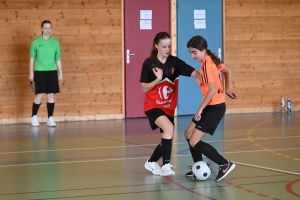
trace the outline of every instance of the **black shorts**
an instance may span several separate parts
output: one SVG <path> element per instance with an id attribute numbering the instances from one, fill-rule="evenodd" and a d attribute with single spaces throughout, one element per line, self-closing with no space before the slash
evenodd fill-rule
<path id="1" fill-rule="evenodd" d="M 161 109 L 155 108 L 156 109 L 152 109 L 145 112 L 146 116 L 147 116 L 152 130 L 154 130 L 158 128 L 159 128 L 155 123 L 156 119 L 161 116 L 166 116 L 172 123 L 174 126 L 174 117 L 169 116 L 162 111 Z M 160 133 L 163 133 L 163 131 L 160 127 Z"/>
<path id="2" fill-rule="evenodd" d="M 195 128 L 205 133 L 210 133 L 208 134 L 213 135 L 219 123 L 223 117 L 225 113 L 226 109 L 226 107 L 225 103 L 220 103 L 222 104 L 213 105 L 209 105 L 204 108 L 201 115 L 201 119 L 199 121 L 195 121 L 193 116 L 192 122 L 193 121 L 196 125 Z"/>
<path id="3" fill-rule="evenodd" d="M 58 93 L 60 92 L 59 85 L 57 70 L 54 71 L 34 71 L 35 92 L 37 94 L 44 93 L 48 94 L 51 93 Z"/>

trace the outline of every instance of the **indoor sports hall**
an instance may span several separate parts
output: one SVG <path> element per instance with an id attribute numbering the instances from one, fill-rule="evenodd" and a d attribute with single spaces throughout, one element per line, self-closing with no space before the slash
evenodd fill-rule
<path id="1" fill-rule="evenodd" d="M 216 182 L 215 178 L 218 168 L 215 164 L 204 158 L 212 166 L 212 174 L 206 181 L 200 181 L 185 176 L 193 162 L 183 133 L 192 116 L 180 116 L 175 119 L 176 127 L 171 162 L 174 166 L 175 176 L 165 177 L 155 176 L 144 168 L 144 164 L 155 147 L 160 136 L 159 131 L 151 131 L 147 118 L 76 122 L 65 122 L 57 123 L 57 127 L 48 127 L 44 124 L 39 127 L 31 127 L 27 124 L 1 125 L 1 135 L 0 199 L 11 200 L 20 199 L 24 200 L 57 199 L 93 200 L 100 199 L 198 199 L 248 199 L 295 200 L 300 198 L 299 146 L 300 138 L 299 112 L 294 112 L 290 115 L 277 113 L 235 114 L 226 114 L 214 136 L 205 136 L 204 140 L 216 147 L 224 156 L 236 164 L 236 168 L 220 182 Z"/>
<path id="2" fill-rule="evenodd" d="M 226 200 L 300 200 L 300 78 L 300 0 L 82 0 L 0 0 L 0 200 L 130 200 L 141 199 L 146 200 L 193 199 Z M 209 176 L 205 181 L 186 176 L 194 162 L 184 133 L 205 97 L 192 74 L 193 68 L 201 73 L 203 59 L 194 59 L 187 42 L 196 35 L 206 39 L 210 56 L 220 59 L 225 66 L 217 72 L 222 87 L 218 91 L 225 95 L 226 111 L 213 136 L 208 134 L 200 141 L 215 148 L 222 156 L 236 165 L 234 170 L 220 181 L 214 181 L 221 171 L 216 163 L 204 156 L 203 160 L 211 167 Z M 175 110 L 173 140 L 168 138 L 170 162 L 175 176 L 158 176 L 145 169 L 145 164 L 164 137 L 158 129 L 152 130 L 145 112 L 145 93 L 150 94 L 145 85 L 151 82 L 147 77 L 166 74 L 151 68 L 142 72 L 151 52 L 158 48 L 156 57 L 161 63 L 154 68 L 164 69 L 158 55 L 181 60 L 180 65 L 185 67 L 181 75 L 169 64 L 169 76 L 176 75 L 173 83 L 167 76 L 164 80 L 170 87 L 157 87 L 162 81 L 153 85 L 159 92 L 153 94 L 160 101 L 152 101 L 158 105 L 168 103 L 173 94 L 178 95 L 178 101 L 174 106 Z M 168 34 L 168 44 L 164 47 L 155 42 L 156 35 L 162 32 Z M 231 69 L 231 84 L 226 84 L 228 72 L 227 68 Z M 160 159 L 158 168 L 164 168 L 166 159 Z M 49 61 L 43 69 L 36 61 Z M 49 79 L 53 81 L 45 87 L 39 87 L 44 83 L 48 83 Z M 228 93 L 238 95 L 232 99 Z M 164 48 L 169 50 L 162 54 Z"/>

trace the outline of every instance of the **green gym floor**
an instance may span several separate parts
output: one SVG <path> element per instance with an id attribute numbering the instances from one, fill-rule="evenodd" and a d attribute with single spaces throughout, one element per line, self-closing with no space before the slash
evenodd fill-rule
<path id="1" fill-rule="evenodd" d="M 144 164 L 160 140 L 160 134 L 158 130 L 154 131 L 150 130 L 147 118 L 81 122 L 58 122 L 55 128 L 48 127 L 44 122 L 38 127 L 33 127 L 29 124 L 7 125 L 0 125 L 0 200 L 40 200 L 44 199 L 105 200 L 144 200 L 153 199 L 157 200 L 182 199 L 194 200 L 198 199 L 243 200 L 287 200 L 300 199 L 300 112 L 294 112 L 290 114 L 272 113 L 242 114 L 226 114 L 219 126 L 214 136 L 206 135 L 204 140 L 212 145 L 228 159 L 236 164 L 235 170 L 220 182 L 215 182 L 215 177 L 218 172 L 218 166 L 205 158 L 203 159 L 212 166 L 212 175 L 205 181 L 198 181 L 193 178 L 185 178 L 185 173 L 189 171 L 188 167 L 193 164 L 189 149 L 183 134 L 192 116 L 180 116 L 175 119 L 176 126 L 172 154 L 171 164 L 175 166 L 174 170 L 176 175 L 172 177 L 166 177 L 154 176 L 148 171 L 144 169 Z"/>

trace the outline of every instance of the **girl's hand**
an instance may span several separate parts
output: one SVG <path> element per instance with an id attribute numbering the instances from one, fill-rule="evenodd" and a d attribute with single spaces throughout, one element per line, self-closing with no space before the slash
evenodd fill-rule
<path id="1" fill-rule="evenodd" d="M 201 81 L 200 82 L 200 77 L 198 76 L 195 80 L 195 84 L 200 85 Z"/>
<path id="2" fill-rule="evenodd" d="M 33 82 L 34 81 L 33 78 L 34 80 L 34 75 L 30 73 L 29 78 L 29 80 Z"/>
<path id="3" fill-rule="evenodd" d="M 229 97 L 233 99 L 237 99 L 238 97 L 238 95 L 236 93 L 229 90 L 230 91 L 226 91 L 226 93 Z"/>
<path id="4" fill-rule="evenodd" d="M 201 118 L 202 110 L 197 110 L 197 111 L 194 116 L 195 121 L 199 121 Z"/>
<path id="5" fill-rule="evenodd" d="M 163 70 L 159 68 L 155 67 L 157 68 L 154 68 L 152 69 L 156 77 L 160 80 L 162 80 L 163 74 Z"/>
<path id="6" fill-rule="evenodd" d="M 60 74 L 59 77 L 59 82 L 62 82 L 63 80 L 63 74 Z"/>

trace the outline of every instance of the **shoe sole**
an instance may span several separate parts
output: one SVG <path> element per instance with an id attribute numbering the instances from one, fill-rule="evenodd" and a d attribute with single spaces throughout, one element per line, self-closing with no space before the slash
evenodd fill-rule
<path id="1" fill-rule="evenodd" d="M 157 175 L 159 176 L 162 174 L 157 174 L 152 170 L 153 169 L 149 167 L 147 163 L 147 160 L 146 163 L 144 165 L 145 168 L 149 171 L 153 173 L 153 175 Z"/>
<path id="2" fill-rule="evenodd" d="M 184 175 L 187 177 L 193 177 L 193 175 Z"/>
<path id="3" fill-rule="evenodd" d="M 161 176 L 175 176 L 175 172 L 171 172 L 167 174 L 163 174 L 162 172 Z"/>
<path id="4" fill-rule="evenodd" d="M 38 127 L 39 125 L 40 124 L 35 124 L 31 123 L 32 126 L 34 127 Z"/>
<path id="5" fill-rule="evenodd" d="M 232 170 L 233 172 L 233 168 L 234 169 L 236 165 L 233 163 L 233 164 L 230 168 L 220 179 L 216 180 L 217 182 L 221 180 L 227 176 Z"/>

